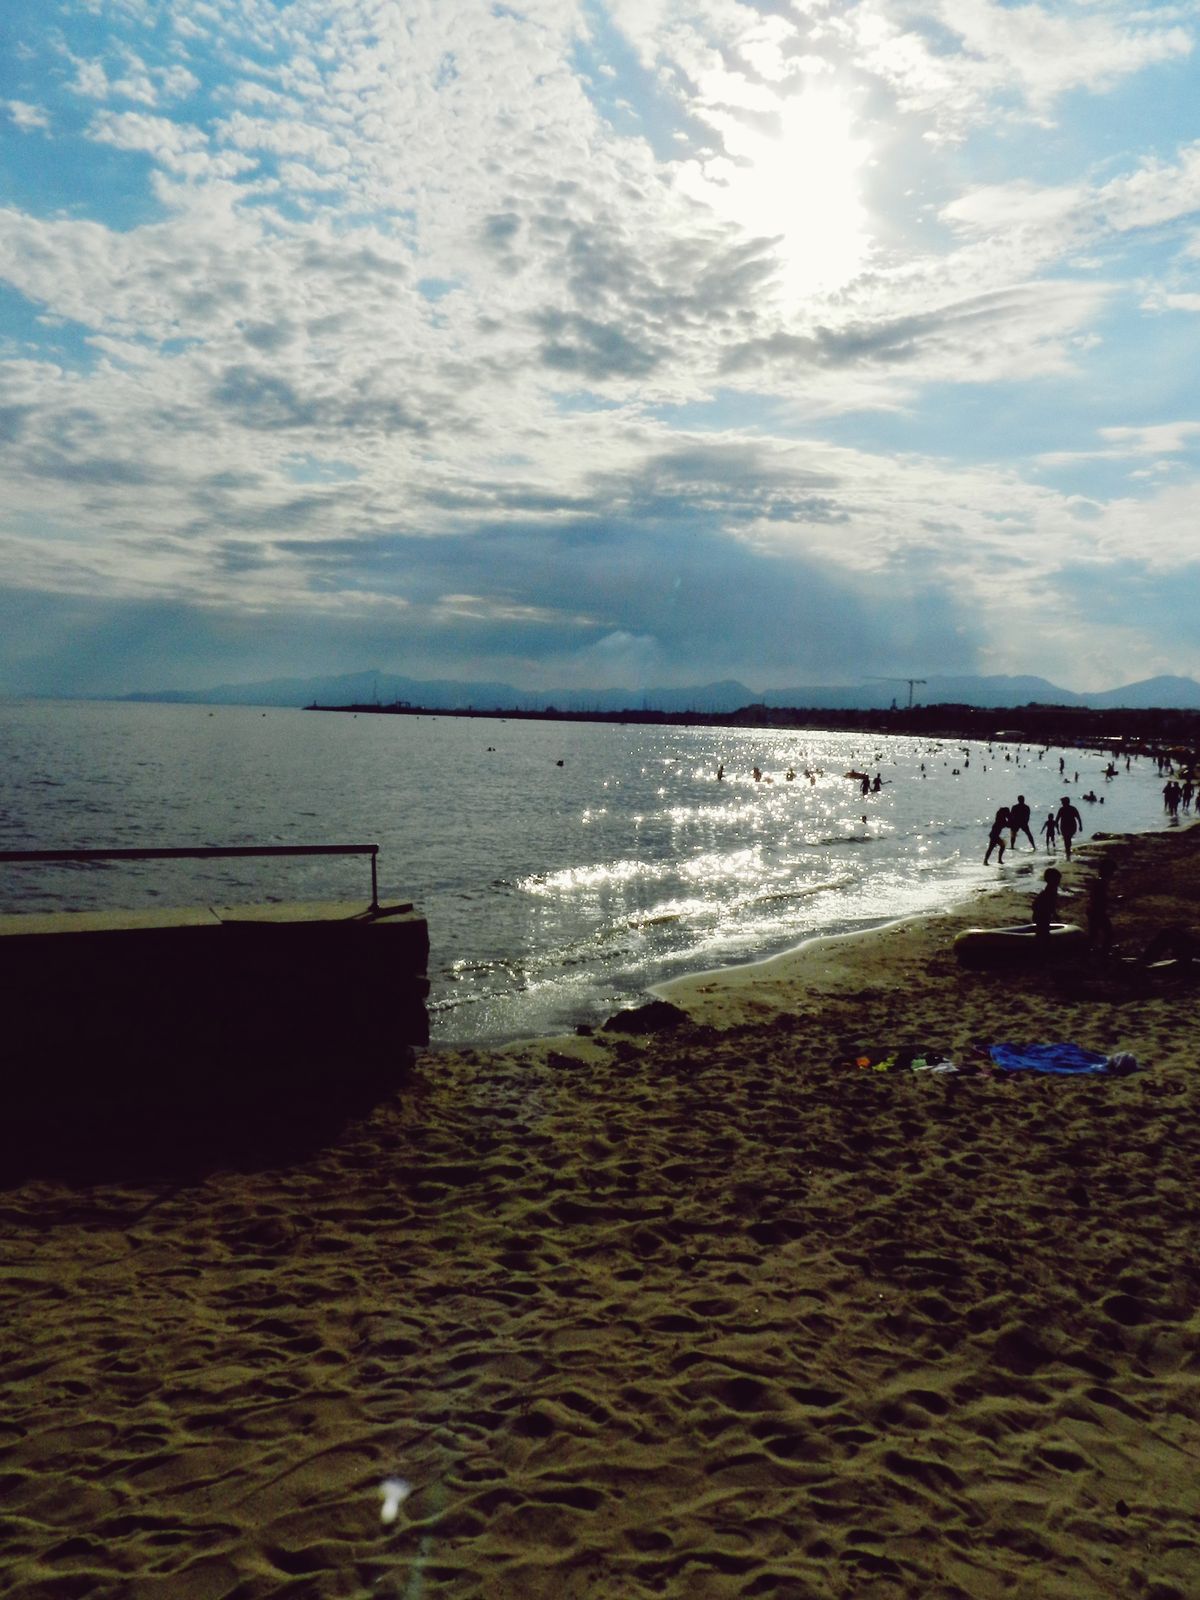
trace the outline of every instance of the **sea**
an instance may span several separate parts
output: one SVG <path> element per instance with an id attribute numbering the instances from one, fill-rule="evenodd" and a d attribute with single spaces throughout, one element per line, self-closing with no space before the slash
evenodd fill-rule
<path id="1" fill-rule="evenodd" d="M 435 1044 L 482 1045 L 570 1031 L 646 999 L 652 986 L 677 975 L 760 961 L 822 934 L 854 932 L 960 901 L 991 883 L 1027 880 L 1031 895 L 1050 857 L 1024 843 L 999 867 L 982 865 L 992 814 L 1024 793 L 1037 830 L 1064 793 L 1076 799 L 1087 832 L 1145 832 L 1165 827 L 1160 776 L 1146 757 L 1106 778 L 1107 754 L 1092 750 L 853 733 L 603 724 L 145 703 L 0 700 L 0 850 L 241 845 L 378 843 L 380 901 L 413 901 L 430 925 L 431 1028 Z M 363 857 L 325 857 L 0 865 L 0 911 L 6 913 L 370 898 L 369 864 Z M 854 772 L 881 781 L 868 795 Z"/>

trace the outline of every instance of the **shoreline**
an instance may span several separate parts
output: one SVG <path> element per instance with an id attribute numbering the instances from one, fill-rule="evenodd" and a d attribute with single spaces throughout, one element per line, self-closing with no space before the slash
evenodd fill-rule
<path id="1" fill-rule="evenodd" d="M 1156 833 L 1093 836 L 1073 853 L 1070 864 L 1060 857 L 1032 851 L 1020 885 L 1014 878 L 974 887 L 939 911 L 914 913 L 858 930 L 812 936 L 791 949 L 753 962 L 684 975 L 654 986 L 650 992 L 688 1012 L 695 1020 L 721 1027 L 744 1006 L 748 1015 L 764 1018 L 786 1009 L 785 1000 L 794 988 L 816 982 L 824 989 L 852 987 L 862 968 L 902 958 L 907 947 L 914 953 L 909 965 L 952 943 L 954 936 L 972 927 L 991 928 L 1026 922 L 1045 867 L 1058 866 L 1062 874 L 1063 920 L 1086 922 L 1083 883 L 1101 854 L 1114 850 L 1119 854 L 1136 840 L 1170 836 Z"/>
<path id="2" fill-rule="evenodd" d="M 959 968 L 948 942 L 959 918 L 1007 920 L 1022 894 L 1007 885 L 959 912 L 844 937 L 770 961 L 755 981 L 694 977 L 687 1022 L 655 1034 L 607 1034 L 420 1055 L 395 1093 L 307 1144 L 197 1171 L 34 1176 L 0 1187 L 0 1471 L 5 1483 L 0 1593 L 26 1600 L 276 1600 L 281 1594 L 477 1600 L 792 1600 L 1190 1600 L 1200 1589 L 1194 1486 L 1200 1451 L 1200 1271 L 1200 1081 L 1193 1044 L 1200 977 L 1085 963 L 1077 970 L 983 972 Z M 1119 853 L 1114 918 L 1119 944 L 1138 950 L 1165 923 L 1198 923 L 1200 838 L 1193 827 L 1092 843 Z M 1138 1056 L 1138 1072 L 1092 1077 L 856 1070 L 854 1046 L 936 1045 L 967 1064 L 996 1041 L 1062 1040 Z"/>
<path id="3" fill-rule="evenodd" d="M 1062 873 L 1062 920 L 1086 924 L 1085 883 L 1100 855 L 1115 850 L 1119 856 L 1146 840 L 1170 841 L 1200 827 L 1200 816 L 1180 827 L 1125 834 L 1094 833 L 1076 847 L 1070 864 L 1062 855 L 1022 851 L 1022 865 L 1012 877 L 969 888 L 939 912 L 920 911 L 847 931 L 809 935 L 792 947 L 751 961 L 690 971 L 645 986 L 644 995 L 682 1010 L 694 1024 L 720 1029 L 770 1021 L 793 1010 L 794 988 L 814 984 L 823 995 L 851 991 L 864 971 L 894 960 L 912 968 L 951 944 L 955 935 L 974 927 L 990 928 L 1028 922 L 1031 902 L 1046 867 L 1057 866 Z M 588 1041 L 603 1033 L 602 1026 L 525 1036 L 492 1043 L 435 1041 L 428 1047 L 431 1055 L 504 1054 L 526 1051 L 592 1054 Z"/>

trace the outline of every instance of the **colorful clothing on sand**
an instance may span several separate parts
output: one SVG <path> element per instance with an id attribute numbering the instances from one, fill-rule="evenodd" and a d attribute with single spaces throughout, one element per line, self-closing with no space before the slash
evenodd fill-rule
<path id="1" fill-rule="evenodd" d="M 1136 1058 L 1124 1051 L 1106 1055 L 1068 1042 L 1021 1045 L 1002 1043 L 976 1047 L 978 1059 L 968 1064 L 956 1062 L 938 1047 L 858 1047 L 838 1062 L 841 1067 L 879 1072 L 906 1071 L 990 1076 L 995 1071 L 1011 1072 L 1028 1071 L 1058 1075 L 1125 1075 L 1140 1069 Z"/>

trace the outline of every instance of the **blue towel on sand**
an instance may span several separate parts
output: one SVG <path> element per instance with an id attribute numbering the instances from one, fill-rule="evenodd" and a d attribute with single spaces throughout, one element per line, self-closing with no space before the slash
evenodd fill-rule
<path id="1" fill-rule="evenodd" d="M 1006 1070 L 1024 1070 L 1060 1074 L 1096 1074 L 1115 1071 L 1122 1072 L 1136 1070 L 1136 1060 L 1124 1053 L 1111 1057 L 1068 1043 L 1047 1043 L 1019 1046 L 1006 1043 L 990 1045 L 990 1057 L 997 1066 Z"/>

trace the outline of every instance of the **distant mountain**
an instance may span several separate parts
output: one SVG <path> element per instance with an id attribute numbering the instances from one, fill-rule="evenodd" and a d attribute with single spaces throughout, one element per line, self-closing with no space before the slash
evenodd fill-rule
<path id="1" fill-rule="evenodd" d="M 729 713 L 754 704 L 836 710 L 885 709 L 894 702 L 903 709 L 910 703 L 908 678 L 871 680 L 849 685 L 804 685 L 761 693 L 734 679 L 678 688 L 558 690 L 530 691 L 502 683 L 444 679 L 422 680 L 371 670 L 334 676 L 277 679 L 203 689 L 137 693 L 120 697 L 128 701 L 284 706 L 409 703 L 435 710 L 536 710 L 552 706 L 561 711 L 659 710 L 673 712 Z M 931 675 L 927 680 L 913 680 L 913 704 L 952 704 L 1001 709 L 1034 704 L 1117 709 L 1200 709 L 1200 684 L 1190 677 L 1162 676 L 1101 692 L 1080 694 L 1033 675 Z"/>
<path id="2" fill-rule="evenodd" d="M 1086 703 L 1098 708 L 1127 708 L 1144 709 L 1159 708 L 1182 709 L 1200 709 L 1200 684 L 1188 677 L 1167 675 L 1148 679 L 1088 697 Z"/>
<path id="3" fill-rule="evenodd" d="M 1041 704 L 1084 706 L 1092 704 L 1093 697 L 1062 688 L 1039 676 L 965 675 L 950 677 L 931 677 L 923 690 L 918 690 L 917 698 L 926 704 L 944 703 L 965 704 L 981 707 L 1012 707 L 1036 703 Z"/>
<path id="4" fill-rule="evenodd" d="M 1085 705 L 1089 699 L 1034 676 L 993 676 L 963 675 L 912 679 L 912 704 L 960 704 L 981 707 L 1011 707 L 1035 702 L 1064 705 Z M 894 701 L 901 709 L 909 705 L 909 678 L 886 678 L 833 687 L 802 686 L 771 691 L 763 698 L 771 706 L 807 706 L 832 709 L 886 709 Z"/>
<path id="5" fill-rule="evenodd" d="M 1200 709 L 1200 683 L 1182 676 L 1162 676 L 1102 692 L 1082 693 L 1062 688 L 1039 676 L 974 675 L 930 676 L 926 681 L 913 681 L 913 704 L 959 704 L 982 708 L 1013 708 L 1033 704 L 1112 709 Z M 770 692 L 765 702 L 773 706 L 801 705 L 845 709 L 869 709 L 889 706 L 893 699 L 901 708 L 908 705 L 908 679 L 833 688 L 799 688 Z"/>
<path id="6" fill-rule="evenodd" d="M 440 710 L 535 710 L 550 706 L 569 711 L 609 711 L 650 709 L 671 711 L 732 712 L 761 698 L 757 692 L 734 680 L 683 688 L 618 689 L 527 691 L 504 683 L 450 680 L 418 680 L 390 673 L 369 671 L 326 677 L 277 679 L 241 684 L 225 684 L 206 689 L 142 692 L 121 696 L 125 701 L 286 706 L 407 703 Z"/>
<path id="7" fill-rule="evenodd" d="M 452 680 L 416 680 L 388 673 L 368 670 L 349 674 L 304 678 L 282 678 L 238 684 L 224 684 L 206 689 L 135 693 L 120 697 L 129 701 L 276 706 L 367 704 L 390 704 L 399 700 L 441 709 L 490 708 L 503 705 L 517 709 L 533 709 L 545 703 L 545 696 L 525 693 L 507 685 L 496 683 L 469 683 Z"/>

